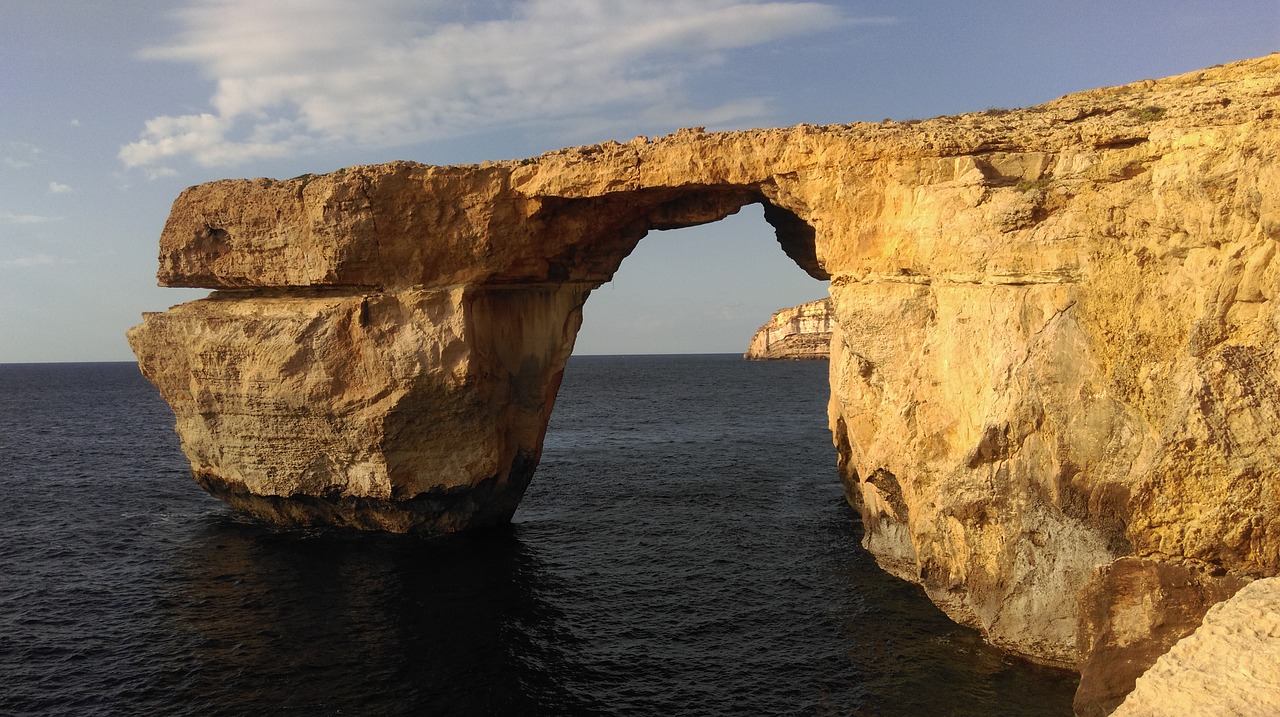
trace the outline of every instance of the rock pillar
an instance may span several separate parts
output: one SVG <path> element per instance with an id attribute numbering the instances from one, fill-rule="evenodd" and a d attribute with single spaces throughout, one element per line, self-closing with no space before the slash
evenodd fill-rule
<path id="1" fill-rule="evenodd" d="M 272 522 L 299 525 L 325 524 L 402 532 L 446 532 L 504 523 L 511 518 L 540 458 L 542 441 L 566 360 L 571 351 L 589 285 L 568 283 L 554 286 L 470 287 L 395 292 L 323 290 L 285 292 L 224 292 L 148 317 L 128 335 L 144 372 L 174 409 L 183 448 L 198 483 L 236 508 Z"/>

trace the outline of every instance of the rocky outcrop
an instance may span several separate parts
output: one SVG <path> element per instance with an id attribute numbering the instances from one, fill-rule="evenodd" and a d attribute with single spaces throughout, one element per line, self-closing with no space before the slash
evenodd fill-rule
<path id="1" fill-rule="evenodd" d="M 1097 571 L 1081 597 L 1080 655 L 1087 656 L 1081 667 L 1082 679 L 1075 697 L 1077 717 L 1099 717 L 1109 714 L 1133 688 L 1136 679 L 1177 642 L 1194 631 L 1208 608 L 1234 595 L 1248 581 L 1233 575 L 1217 575 L 1189 565 L 1138 558 L 1121 558 Z"/>
<path id="2" fill-rule="evenodd" d="M 823 299 L 776 311 L 769 322 L 759 328 L 753 336 L 744 358 L 754 360 L 803 360 L 828 359 L 833 325 L 833 316 L 829 299 Z"/>
<path id="3" fill-rule="evenodd" d="M 563 367 L 579 324 L 586 290 L 573 283 L 552 287 L 460 287 L 387 291 L 299 290 L 284 292 L 224 292 L 153 315 L 131 335 L 141 366 L 175 411 L 182 446 L 198 483 L 236 508 L 276 523 L 326 524 L 395 531 L 452 531 L 509 521 L 540 457 L 543 437 Z"/>
<path id="4" fill-rule="evenodd" d="M 557 151 L 529 160 L 443 168 L 402 162 L 285 180 L 222 181 L 191 188 L 178 197 L 161 238 L 160 279 L 166 285 L 217 288 L 212 297 L 148 317 L 128 335 L 143 369 L 175 411 L 179 436 L 199 482 L 239 507 L 280 522 L 443 532 L 506 520 L 530 478 L 584 301 L 649 231 L 707 223 L 759 202 L 785 253 L 814 277 L 829 280 L 833 317 L 830 420 L 848 500 L 862 513 L 866 545 L 884 568 L 919 584 L 955 619 L 980 629 L 991 642 L 1043 662 L 1072 667 L 1113 663 L 1135 626 L 1125 618 L 1135 590 L 1183 579 L 1204 601 L 1229 592 L 1234 581 L 1280 573 L 1280 364 L 1276 357 L 1280 277 L 1280 56 L 1271 56 L 1181 76 L 1082 93 L 1024 110 L 987 112 L 915 122 L 677 135 Z M 1198 619 L 1180 600 L 1150 600 L 1150 640 L 1167 640 L 1157 627 L 1174 610 L 1181 625 Z"/>
<path id="5" fill-rule="evenodd" d="M 1139 678 L 1135 689 L 1113 714 L 1117 717 L 1180 717 L 1191 714 L 1207 717 L 1261 717 L 1280 714 L 1280 579 L 1271 578 L 1254 582 L 1241 590 L 1232 598 L 1211 608 L 1198 628 L 1156 661 L 1155 666 Z"/>

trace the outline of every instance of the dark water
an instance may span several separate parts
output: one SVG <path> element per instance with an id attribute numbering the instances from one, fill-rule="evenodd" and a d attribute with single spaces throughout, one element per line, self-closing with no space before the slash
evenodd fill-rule
<path id="1" fill-rule="evenodd" d="M 1005 657 L 944 618 L 917 589 L 883 574 L 858 547 L 858 520 L 843 502 L 825 422 L 826 364 L 754 363 L 720 356 L 572 358 L 540 469 L 513 526 L 506 530 L 442 539 L 274 529 L 241 520 L 190 482 L 167 408 L 131 364 L 0 365 L 0 715 L 80 715 L 469 715 L 1068 715 L 1075 679 Z"/>

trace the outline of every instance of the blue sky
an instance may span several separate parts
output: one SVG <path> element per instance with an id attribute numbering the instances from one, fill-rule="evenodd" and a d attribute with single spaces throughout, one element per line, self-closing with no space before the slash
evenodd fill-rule
<path id="1" fill-rule="evenodd" d="M 399 158 L 444 165 L 531 156 L 557 147 L 667 133 L 699 124 L 712 130 L 916 118 L 1044 102 L 1073 91 L 1173 74 L 1280 50 L 1280 2 L 1273 0 L 874 2 L 772 2 L 741 0 L 189 0 L 0 0 L 0 362 L 131 360 L 123 334 L 140 316 L 207 293 L 155 287 L 156 242 L 172 199 L 186 186 L 224 177 L 286 177 Z M 577 353 L 738 352 L 774 309 L 825 295 L 825 287 L 799 271 L 780 251 L 757 208 L 706 227 L 650 234 L 587 304 Z"/>

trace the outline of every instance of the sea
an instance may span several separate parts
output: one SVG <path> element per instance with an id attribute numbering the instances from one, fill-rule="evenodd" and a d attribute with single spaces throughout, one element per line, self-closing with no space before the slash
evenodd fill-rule
<path id="1" fill-rule="evenodd" d="M 571 357 L 533 484 L 509 527 L 437 538 L 271 527 L 238 515 L 193 484 L 166 405 L 130 363 L 0 365 L 0 715 L 1005 715 L 1070 715 L 1076 676 L 1018 660 L 984 644 L 976 632 L 952 623 L 914 586 L 883 573 L 860 545 L 861 523 L 843 498 L 825 413 L 828 393 L 825 362 L 749 362 L 732 355 Z"/>

